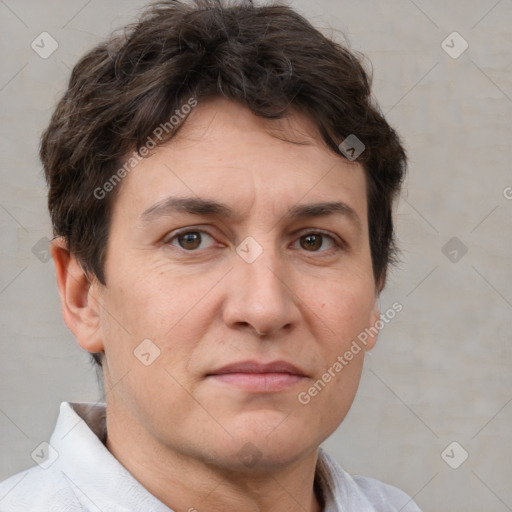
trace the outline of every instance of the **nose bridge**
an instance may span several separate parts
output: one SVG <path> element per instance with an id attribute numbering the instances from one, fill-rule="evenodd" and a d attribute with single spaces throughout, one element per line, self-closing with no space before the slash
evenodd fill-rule
<path id="1" fill-rule="evenodd" d="M 270 307 L 270 303 L 274 303 L 274 307 L 282 303 L 286 299 L 286 295 L 282 279 L 278 276 L 283 267 L 280 263 L 279 256 L 274 248 L 267 245 L 260 254 L 254 261 L 250 262 L 240 258 L 237 264 L 238 271 L 245 285 L 243 289 L 245 296 L 250 297 L 254 304 L 260 307 Z"/>
<path id="2" fill-rule="evenodd" d="M 233 271 L 231 273 L 232 285 L 225 312 L 226 320 L 231 326 L 238 325 L 251 326 L 258 334 L 270 334 L 281 328 L 293 323 L 297 318 L 297 313 L 292 294 L 286 280 L 286 272 L 281 258 L 278 251 L 270 244 L 260 245 L 259 254 L 254 253 L 258 248 L 250 239 L 246 247 L 242 241 L 237 251 L 239 253 L 235 259 Z M 252 251 L 251 259 L 245 256 Z"/>
<path id="3" fill-rule="evenodd" d="M 279 299 L 283 299 L 285 295 L 284 283 L 282 279 L 279 275 L 283 269 L 275 250 L 267 249 L 252 263 L 241 262 L 240 265 L 245 276 L 249 284 L 246 291 L 254 293 L 255 297 Z"/>

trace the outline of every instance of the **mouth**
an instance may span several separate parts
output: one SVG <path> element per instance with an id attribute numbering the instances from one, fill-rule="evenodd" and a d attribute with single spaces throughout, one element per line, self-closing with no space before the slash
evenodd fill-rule
<path id="1" fill-rule="evenodd" d="M 258 392 L 273 392 L 282 391 L 295 386 L 304 380 L 307 376 L 304 371 L 292 364 L 285 361 L 276 361 L 268 363 L 260 363 L 256 361 L 243 361 L 224 366 L 211 372 L 206 375 L 207 378 L 222 385 L 234 386 L 247 391 Z"/>

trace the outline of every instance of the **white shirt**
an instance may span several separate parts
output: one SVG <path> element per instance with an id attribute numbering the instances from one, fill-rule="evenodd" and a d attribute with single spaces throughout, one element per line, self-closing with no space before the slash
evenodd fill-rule
<path id="1" fill-rule="evenodd" d="M 125 512 L 129 511 L 146 512 L 171 512 L 173 511 L 144 488 L 109 451 L 104 444 L 106 437 L 106 413 L 105 404 L 62 402 L 60 412 L 55 429 L 48 444 L 41 445 L 32 455 L 35 460 L 41 459 L 38 465 L 15 475 L 0 483 L 0 512 Z M 398 489 L 371 478 L 349 476 L 336 461 L 320 449 L 316 472 L 316 477 L 325 501 L 324 512 L 421 512 L 415 503 L 404 493 Z"/>

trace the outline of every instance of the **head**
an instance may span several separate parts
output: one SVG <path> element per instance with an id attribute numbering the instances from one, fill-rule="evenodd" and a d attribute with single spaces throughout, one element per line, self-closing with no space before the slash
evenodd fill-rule
<path id="1" fill-rule="evenodd" d="M 377 337 L 372 335 L 341 371 L 332 368 L 361 332 L 379 320 L 377 301 L 395 254 L 392 207 L 405 173 L 405 154 L 398 137 L 372 100 L 369 75 L 354 52 L 323 36 L 291 8 L 280 5 L 258 7 L 246 1 L 223 6 L 218 1 L 198 0 L 191 2 L 159 2 L 148 9 L 137 23 L 93 49 L 75 65 L 68 87 L 42 137 L 41 154 L 49 187 L 49 206 L 56 238 L 53 248 L 65 320 L 81 344 L 103 368 L 113 410 L 167 447 L 198 457 L 228 461 L 249 441 L 276 463 L 288 461 L 317 446 L 343 421 L 357 390 L 365 350 L 372 347 Z M 231 383 L 220 368 L 244 361 L 292 363 L 297 376 L 268 384 L 268 389 L 251 389 L 251 383 Z M 326 385 L 305 405 L 297 397 L 320 379 Z M 346 139 L 357 142 L 356 153 L 347 151 Z"/>

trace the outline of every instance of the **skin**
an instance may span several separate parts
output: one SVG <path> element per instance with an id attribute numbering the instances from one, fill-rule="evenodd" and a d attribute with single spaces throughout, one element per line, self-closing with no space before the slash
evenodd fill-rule
<path id="1" fill-rule="evenodd" d="M 298 393 L 309 389 L 363 331 L 379 319 L 377 287 L 373 277 L 369 243 L 365 174 L 360 164 L 348 161 L 325 146 L 311 120 L 294 111 L 284 120 L 262 120 L 238 104 L 219 98 L 197 105 L 176 137 L 156 150 L 125 177 L 115 201 L 105 266 L 106 286 L 86 276 L 62 240 L 56 240 L 52 248 L 65 321 L 85 350 L 105 352 L 104 371 L 107 409 L 108 449 L 149 491 L 175 511 L 230 510 L 259 511 L 322 510 L 312 485 L 319 445 L 338 427 L 350 408 L 359 383 L 365 351 L 361 350 L 306 406 L 298 402 Z M 247 360 L 263 362 L 285 360 L 299 367 L 305 375 L 283 390 L 252 391 L 206 375 L 225 364 Z M 172 196 L 202 198 L 224 203 L 233 210 L 235 216 L 167 212 L 143 216 L 144 211 Z M 346 213 L 290 219 L 286 214 L 296 205 L 343 200 L 357 215 L 359 223 Z M 146 367 L 133 353 L 144 339 L 150 339 L 161 353 Z M 250 264 L 235 250 L 250 235 L 264 251 Z M 183 248 L 175 234 L 181 227 L 193 232 Z M 239 455 L 249 450 L 255 457 L 250 465 Z M 377 339 L 369 339 L 365 349 L 371 349 Z M 318 237 L 319 230 L 331 236 Z"/>

